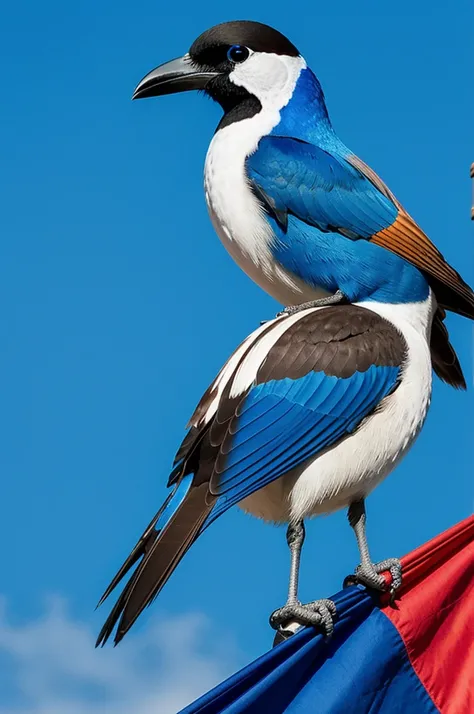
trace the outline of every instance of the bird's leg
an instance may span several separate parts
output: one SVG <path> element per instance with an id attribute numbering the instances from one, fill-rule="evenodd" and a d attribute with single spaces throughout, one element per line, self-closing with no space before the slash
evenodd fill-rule
<path id="1" fill-rule="evenodd" d="M 289 525 L 287 531 L 287 541 L 291 554 L 289 583 L 288 592 L 287 604 L 294 604 L 298 602 L 297 598 L 299 581 L 299 574 L 302 548 L 305 537 L 305 529 L 303 521 L 299 521 L 294 525 Z"/>
<path id="2" fill-rule="evenodd" d="M 366 533 L 366 517 L 365 504 L 363 498 L 351 504 L 348 510 L 348 520 L 355 533 L 360 554 L 361 562 L 355 571 L 355 575 L 346 578 L 345 584 L 349 584 L 352 582 L 360 583 L 374 589 L 381 591 L 385 591 L 389 589 L 393 600 L 395 595 L 402 583 L 402 568 L 400 560 L 396 558 L 390 558 L 377 563 L 373 563 L 370 557 Z M 381 573 L 385 571 L 390 571 L 392 578 L 392 584 L 388 587 Z"/>
<path id="3" fill-rule="evenodd" d="M 291 629 L 294 625 L 316 626 L 322 629 L 327 637 L 331 636 L 334 628 L 333 622 L 336 615 L 336 608 L 334 602 L 328 599 L 321 599 L 302 605 L 298 598 L 298 588 L 301 551 L 305 536 L 304 522 L 301 520 L 288 526 L 287 535 L 287 541 L 291 555 L 291 563 L 288 596 L 286 604 L 281 608 L 272 613 L 270 617 L 270 624 L 272 628 L 280 632 Z"/>
<path id="4" fill-rule="evenodd" d="M 340 289 L 335 294 L 322 298 L 296 305 L 288 306 L 276 316 L 287 315 L 292 315 L 303 310 L 311 308 L 329 306 L 339 304 L 346 301 L 346 297 Z"/>

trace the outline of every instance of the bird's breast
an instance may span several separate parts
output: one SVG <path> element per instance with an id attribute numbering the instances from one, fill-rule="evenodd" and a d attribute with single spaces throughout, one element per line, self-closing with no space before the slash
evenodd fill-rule
<path id="1" fill-rule="evenodd" d="M 228 126 L 218 131 L 211 142 L 206 159 L 204 177 L 205 197 L 212 223 L 222 243 L 236 262 L 252 280 L 283 305 L 296 304 L 323 296 L 327 293 L 305 283 L 278 263 L 272 254 L 271 245 L 275 238 L 263 208 L 249 187 L 245 169 L 245 160 L 256 148 L 266 126 L 256 124 L 255 117 Z"/>
<path id="2" fill-rule="evenodd" d="M 323 450 L 273 483 L 253 493 L 239 504 L 244 510 L 260 518 L 277 523 L 329 513 L 348 506 L 352 501 L 368 495 L 398 464 L 413 444 L 423 425 L 430 404 L 432 374 L 429 344 L 432 317 L 437 307 L 431 293 L 427 300 L 420 303 L 397 305 L 371 302 L 363 305 L 390 322 L 404 338 L 407 350 L 397 388 L 381 400 L 377 408 L 362 421 L 355 430 L 332 446 Z"/>
<path id="3" fill-rule="evenodd" d="M 292 518 L 301 518 L 328 513 L 349 505 L 353 500 L 368 495 L 397 465 L 408 451 L 419 434 L 425 420 L 431 399 L 432 371 L 429 343 L 432 318 L 437 306 L 431 292 L 428 299 L 420 303 L 397 305 L 371 302 L 363 305 L 391 322 L 404 337 L 408 351 L 398 386 L 392 393 L 385 397 L 374 412 L 363 420 L 355 431 L 333 447 L 323 452 L 294 473 L 294 486 L 289 494 Z"/>

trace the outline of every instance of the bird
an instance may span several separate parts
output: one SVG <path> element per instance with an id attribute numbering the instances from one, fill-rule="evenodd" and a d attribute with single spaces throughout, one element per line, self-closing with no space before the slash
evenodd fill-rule
<path id="1" fill-rule="evenodd" d="M 378 301 L 310 307 L 289 314 L 283 313 L 259 326 L 231 355 L 199 402 L 188 424 L 189 429 L 179 448 L 168 481 L 169 494 L 101 598 L 100 606 L 128 573 L 129 578 L 117 598 L 98 636 L 97 645 L 104 645 L 114 632 L 115 645 L 122 640 L 146 606 L 152 603 L 192 544 L 217 518 L 234 505 L 269 523 L 288 524 L 287 540 L 292 558 L 287 602 L 270 615 L 270 624 L 279 634 L 296 625 L 319 626 L 330 637 L 337 613 L 333 601 L 324 598 L 304 604 L 298 599 L 298 580 L 305 519 L 345 508 L 358 543 L 361 561 L 355 572 L 357 581 L 378 591 L 388 589 L 382 571 L 390 570 L 392 595 L 401 586 L 401 562 L 395 557 L 373 564 L 367 544 L 365 498 L 394 469 L 415 441 L 425 419 L 431 399 L 432 371 L 429 341 L 432 321 L 437 309 L 435 296 L 421 272 L 410 264 L 403 289 L 420 297 L 417 303 Z"/>
<path id="2" fill-rule="evenodd" d="M 384 299 L 390 292 L 395 302 L 401 292 L 406 296 L 403 285 L 407 264 L 417 266 L 426 277 L 439 305 L 432 324 L 431 345 L 433 369 L 441 379 L 456 388 L 466 389 L 463 372 L 444 322 L 447 310 L 474 319 L 474 292 L 433 244 L 378 175 L 343 143 L 332 126 L 320 82 L 294 44 L 276 29 L 254 21 L 231 21 L 214 26 L 197 37 L 186 54 L 149 72 L 135 88 L 133 100 L 199 89 L 221 105 L 223 115 L 211 141 L 205 162 L 204 179 L 206 201 L 214 228 L 233 259 L 255 282 L 291 312 L 306 304 L 321 305 Z"/>

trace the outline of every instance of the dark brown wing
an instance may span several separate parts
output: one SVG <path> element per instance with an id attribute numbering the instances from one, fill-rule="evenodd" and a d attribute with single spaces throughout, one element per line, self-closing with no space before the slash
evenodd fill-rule
<path id="1" fill-rule="evenodd" d="M 305 376 L 311 370 L 322 371 L 329 376 L 348 378 L 356 372 L 364 372 L 372 366 L 400 366 L 406 357 L 406 344 L 403 337 L 392 324 L 370 310 L 354 305 L 340 305 L 308 314 L 292 325 L 279 339 L 269 353 L 258 373 L 257 383 L 286 378 L 297 379 Z"/>

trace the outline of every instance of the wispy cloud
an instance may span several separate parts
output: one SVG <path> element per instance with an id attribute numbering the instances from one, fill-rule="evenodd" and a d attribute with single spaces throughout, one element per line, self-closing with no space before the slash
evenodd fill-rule
<path id="1" fill-rule="evenodd" d="M 152 621 L 147 629 L 137 635 L 131 634 L 120 647 L 94 650 L 95 635 L 90 624 L 71 617 L 63 600 L 55 598 L 48 602 L 44 614 L 37 619 L 21 624 L 11 622 L 4 602 L 0 610 L 0 665 L 3 671 L 12 672 L 8 679 L 8 693 L 4 687 L 0 697 L 0 714 L 131 714 L 175 714 L 184 706 L 227 676 L 241 664 L 232 640 L 215 631 L 207 619 L 197 614 Z"/>

